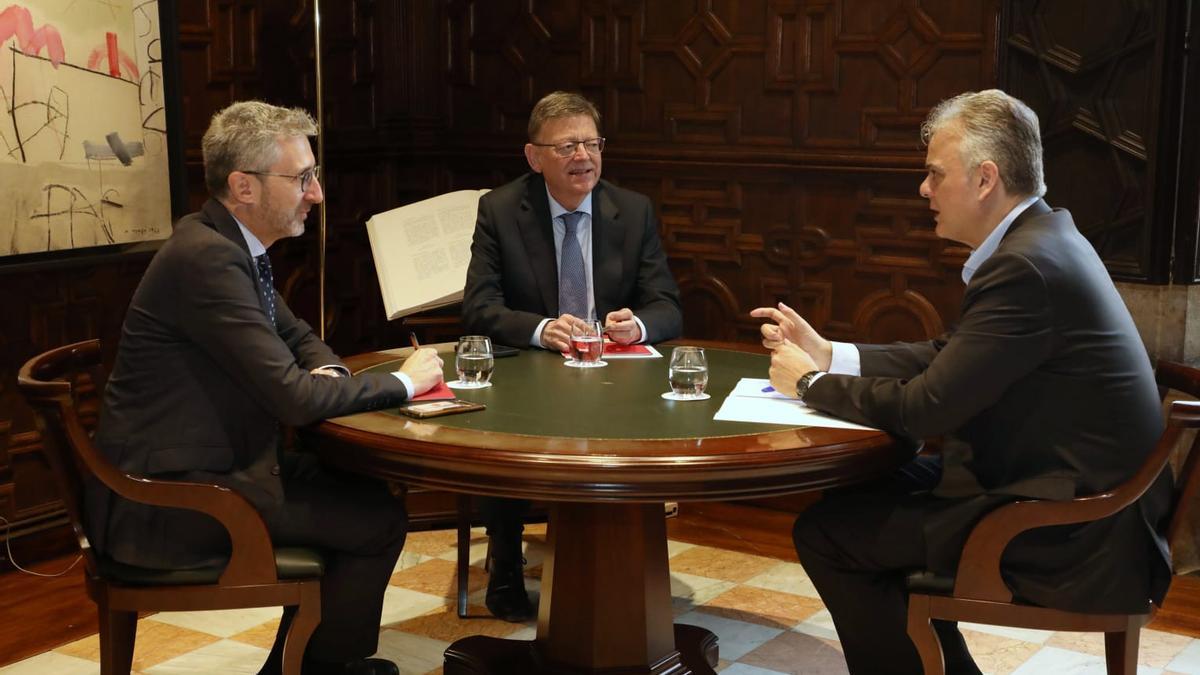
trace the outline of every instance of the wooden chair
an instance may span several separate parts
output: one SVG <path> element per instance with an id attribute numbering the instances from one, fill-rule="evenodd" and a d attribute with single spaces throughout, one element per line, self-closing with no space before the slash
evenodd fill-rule
<path id="1" fill-rule="evenodd" d="M 1136 501 L 1167 466 L 1184 428 L 1200 428 L 1200 401 L 1175 401 L 1169 409 L 1168 426 L 1153 452 L 1133 477 L 1110 491 L 1066 501 L 1031 500 L 1011 503 L 994 510 L 979 521 L 966 541 L 955 578 L 944 578 L 921 572 L 909 575 L 908 633 L 920 655 L 926 675 L 944 675 L 945 669 L 942 649 L 931 623 L 933 619 L 971 622 L 1046 630 L 1104 633 L 1108 675 L 1132 675 L 1136 672 L 1140 629 L 1153 618 L 1156 608 L 1147 598 L 1146 611 L 1138 614 L 1087 614 L 1017 603 L 1001 577 L 1000 561 L 1003 551 L 1015 536 L 1031 528 L 1087 522 L 1110 516 Z M 1167 535 L 1169 542 L 1180 536 L 1188 508 L 1194 508 L 1200 495 L 1200 437 L 1178 470 Z M 1195 396 L 1200 393 L 1200 371 L 1182 365 L 1162 362 L 1157 372 L 1161 391 L 1166 386 Z"/>
<path id="2" fill-rule="evenodd" d="M 229 489 L 214 485 L 147 479 L 122 473 L 98 452 L 82 422 L 77 404 L 79 385 L 89 374 L 95 386 L 102 389 L 104 380 L 98 340 L 90 340 L 51 350 L 28 360 L 19 371 L 18 388 L 34 410 L 45 453 L 55 473 L 67 513 L 85 559 L 86 589 L 99 611 L 101 671 L 104 675 L 130 673 L 139 611 L 182 611 L 280 606 L 297 607 L 283 649 L 282 666 L 284 674 L 299 675 L 306 644 L 320 620 L 320 581 L 324 563 L 317 552 L 302 548 L 274 548 L 262 517 L 244 497 Z M 92 549 L 83 526 L 83 491 L 85 482 L 93 477 L 126 499 L 147 504 L 200 511 L 216 519 L 229 533 L 233 549 L 227 565 L 183 570 L 150 569 L 121 564 Z"/>

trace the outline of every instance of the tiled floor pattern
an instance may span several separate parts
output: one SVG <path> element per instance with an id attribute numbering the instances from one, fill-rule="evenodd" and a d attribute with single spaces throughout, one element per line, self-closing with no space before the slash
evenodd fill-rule
<path id="1" fill-rule="evenodd" d="M 718 635 L 721 659 L 718 669 L 723 675 L 834 674 L 847 673 L 830 618 L 800 566 L 795 563 L 672 541 L 669 546 L 676 621 L 707 627 Z M 442 652 L 452 641 L 473 634 L 532 639 L 534 624 L 521 626 L 485 618 L 458 620 L 454 610 L 454 535 L 453 531 L 411 533 L 386 595 L 379 654 L 396 662 L 405 675 L 441 672 Z M 203 673 L 255 673 L 264 659 L 275 632 L 279 609 L 159 614 L 140 621 L 133 670 L 144 675 L 189 675 Z M 981 668 L 990 675 L 1104 674 L 1103 639 L 1097 635 L 1007 629 L 963 624 L 964 634 Z M 1200 640 L 1151 630 L 1142 631 L 1139 675 L 1200 675 Z M 98 673 L 98 639 L 93 636 L 1 669 L 2 675 L 89 675 Z M 487 541 L 478 530 L 474 535 L 470 580 L 472 615 L 487 616 L 482 603 L 486 577 L 482 567 Z M 531 526 L 527 531 L 528 587 L 536 592 L 545 548 L 544 526 Z"/>

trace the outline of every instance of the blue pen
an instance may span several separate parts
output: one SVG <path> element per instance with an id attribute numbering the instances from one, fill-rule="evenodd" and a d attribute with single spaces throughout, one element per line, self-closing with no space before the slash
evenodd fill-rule
<path id="1" fill-rule="evenodd" d="M 773 387 L 772 386 L 768 386 L 760 390 L 764 393 L 768 393 L 773 392 L 775 391 Z"/>

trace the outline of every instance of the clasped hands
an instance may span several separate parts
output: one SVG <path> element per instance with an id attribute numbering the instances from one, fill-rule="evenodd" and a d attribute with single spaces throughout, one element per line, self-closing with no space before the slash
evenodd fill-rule
<path id="1" fill-rule="evenodd" d="M 604 332 L 614 342 L 624 345 L 637 343 L 643 335 L 631 309 L 623 308 L 606 314 L 604 325 Z M 569 314 L 563 314 L 557 318 L 547 323 L 543 329 L 540 339 L 544 348 L 561 352 L 569 349 L 572 328 L 576 326 L 581 328 L 587 325 L 585 320 Z"/>
<path id="2" fill-rule="evenodd" d="M 771 385 L 777 391 L 788 396 L 796 396 L 796 383 L 803 375 L 814 370 L 828 371 L 832 358 L 832 343 L 819 335 L 796 311 L 781 302 L 775 307 L 760 307 L 749 312 L 752 317 L 770 319 L 760 327 L 763 346 L 772 352 L 769 373 Z"/>

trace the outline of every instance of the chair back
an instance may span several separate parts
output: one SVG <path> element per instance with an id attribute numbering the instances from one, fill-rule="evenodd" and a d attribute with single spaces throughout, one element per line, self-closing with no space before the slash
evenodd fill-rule
<path id="1" fill-rule="evenodd" d="M 1192 437 L 1190 446 L 1184 449 L 1175 471 L 1175 485 L 1170 518 L 1166 532 L 1167 538 L 1173 550 L 1186 549 L 1192 553 L 1176 557 L 1185 560 L 1189 557 L 1194 558 L 1176 573 L 1186 573 L 1200 568 L 1200 512 L 1196 507 L 1200 499 L 1200 432 Z M 1156 378 L 1164 399 L 1168 390 L 1174 390 L 1200 400 L 1200 369 L 1174 362 L 1160 361 L 1157 367 Z M 1188 427 L 1200 426 L 1194 418 Z M 1173 405 L 1172 415 L 1181 415 Z M 1186 414 L 1200 417 L 1200 412 L 1191 412 Z"/>
<path id="2" fill-rule="evenodd" d="M 18 375 L 18 389 L 33 410 L 43 449 L 57 480 L 64 505 L 90 575 L 95 577 L 99 571 L 97 558 L 84 529 L 84 484 L 92 475 L 103 482 L 108 473 L 118 473 L 97 451 L 80 414 L 81 391 L 89 384 L 97 391 L 102 391 L 105 379 L 98 340 L 89 340 L 54 349 L 31 358 L 21 368 Z"/>

